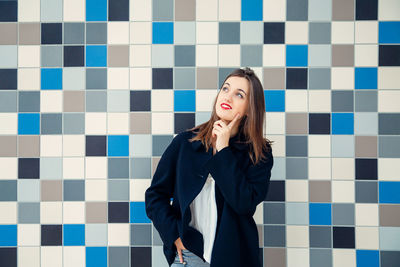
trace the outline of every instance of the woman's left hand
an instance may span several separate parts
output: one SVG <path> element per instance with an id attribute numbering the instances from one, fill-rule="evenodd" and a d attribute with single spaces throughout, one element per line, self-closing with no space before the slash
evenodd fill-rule
<path id="1" fill-rule="evenodd" d="M 228 125 L 224 122 L 221 120 L 215 121 L 213 127 L 212 133 L 212 137 L 215 138 L 216 136 L 216 140 L 215 144 L 217 151 L 219 151 L 228 146 L 229 146 L 229 142 L 231 131 L 240 118 L 240 114 L 238 112 L 234 118 Z"/>

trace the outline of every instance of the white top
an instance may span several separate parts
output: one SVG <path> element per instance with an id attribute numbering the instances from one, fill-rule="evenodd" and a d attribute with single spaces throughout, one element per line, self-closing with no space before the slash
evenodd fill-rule
<path id="1" fill-rule="evenodd" d="M 217 207 L 215 197 L 215 182 L 210 173 L 200 193 L 196 197 L 190 205 L 192 219 L 189 225 L 197 230 L 202 233 L 204 241 L 204 252 L 203 257 L 209 264 L 211 260 L 211 255 L 213 247 L 216 231 L 218 214 L 217 213 Z"/>

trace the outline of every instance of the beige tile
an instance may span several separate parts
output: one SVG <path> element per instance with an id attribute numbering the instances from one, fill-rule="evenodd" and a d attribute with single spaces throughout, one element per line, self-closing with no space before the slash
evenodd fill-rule
<path id="1" fill-rule="evenodd" d="M 151 114 L 149 113 L 131 113 L 130 116 L 130 133 L 133 134 L 150 134 L 151 132 Z"/>
<path id="2" fill-rule="evenodd" d="M 330 202 L 331 200 L 331 182 L 329 181 L 310 181 L 309 184 L 310 202 Z"/>
<path id="3" fill-rule="evenodd" d="M 218 69 L 216 68 L 197 68 L 197 88 L 200 89 L 218 89 Z"/>
<path id="4" fill-rule="evenodd" d="M 306 113 L 287 113 L 286 116 L 286 133 L 289 134 L 308 134 L 308 117 Z"/>
<path id="5" fill-rule="evenodd" d="M 399 227 L 400 227 L 400 205 L 380 205 L 379 210 L 380 226 Z"/>
<path id="6" fill-rule="evenodd" d="M 0 156 L 15 157 L 17 154 L 17 137 L 15 136 L 0 136 Z"/>
<path id="7" fill-rule="evenodd" d="M 111 67 L 128 67 L 129 65 L 129 46 L 127 45 L 121 45 L 117 46 L 108 46 L 108 66 Z"/>
<path id="8" fill-rule="evenodd" d="M 284 248 L 264 248 L 264 267 L 286 267 L 286 249 Z"/>
<path id="9" fill-rule="evenodd" d="M 15 23 L 1 23 L 0 26 L 0 45 L 16 45 L 17 43 L 17 24 Z"/>
<path id="10" fill-rule="evenodd" d="M 344 21 L 342 20 L 350 21 L 354 20 L 354 12 L 355 14 L 354 7 L 355 5 L 354 0 L 333 0 L 332 3 L 332 20 L 337 21 L 339 20 Z"/>
<path id="11" fill-rule="evenodd" d="M 19 44 L 27 45 L 31 44 L 35 44 L 38 45 L 41 43 L 40 34 L 40 23 L 20 23 L 19 26 Z"/>
<path id="12" fill-rule="evenodd" d="M 84 112 L 85 110 L 85 92 L 81 91 L 64 91 L 64 96 L 63 100 L 64 102 L 63 104 L 64 112 Z"/>
<path id="13" fill-rule="evenodd" d="M 39 136 L 18 136 L 18 156 L 21 157 L 38 157 L 40 156 L 39 147 Z"/>
<path id="14" fill-rule="evenodd" d="M 377 157 L 377 137 L 375 136 L 356 136 L 355 139 L 355 156 L 358 157 Z"/>
<path id="15" fill-rule="evenodd" d="M 178 21 L 191 21 L 195 20 L 196 16 L 196 1 L 194 0 L 175 0 L 175 20 Z"/>
<path id="16" fill-rule="evenodd" d="M 267 89 L 284 89 L 285 87 L 285 69 L 283 68 L 264 68 L 263 79 L 264 88 Z"/>
<path id="17" fill-rule="evenodd" d="M 106 223 L 108 222 L 107 213 L 107 203 L 105 202 L 87 202 L 86 205 L 86 223 Z"/>
<path id="18" fill-rule="evenodd" d="M 354 45 L 332 45 L 332 65 L 333 67 L 344 66 L 354 66 Z"/>
<path id="19" fill-rule="evenodd" d="M 63 197 L 62 188 L 62 181 L 47 181 L 43 180 L 42 182 L 41 180 L 41 200 L 44 201 L 62 201 L 62 195 Z"/>

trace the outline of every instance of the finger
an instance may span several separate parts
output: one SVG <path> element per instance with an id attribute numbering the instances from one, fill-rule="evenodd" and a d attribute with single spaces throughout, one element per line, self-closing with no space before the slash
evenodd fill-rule
<path id="1" fill-rule="evenodd" d="M 180 261 L 180 263 L 183 263 L 182 250 L 180 249 L 179 248 L 178 253 Z"/>
<path id="2" fill-rule="evenodd" d="M 228 127 L 231 128 L 233 127 L 240 117 L 240 115 L 241 114 L 237 113 L 233 120 L 228 124 Z"/>

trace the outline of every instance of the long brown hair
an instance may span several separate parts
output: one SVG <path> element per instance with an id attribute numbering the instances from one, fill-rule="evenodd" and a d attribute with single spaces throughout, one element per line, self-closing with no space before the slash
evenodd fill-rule
<path id="1" fill-rule="evenodd" d="M 234 70 L 227 76 L 222 84 L 222 87 L 228 78 L 233 76 L 242 77 L 248 80 L 250 86 L 249 95 L 249 101 L 247 109 L 248 116 L 244 115 L 241 120 L 239 125 L 237 134 L 245 140 L 240 140 L 249 145 L 249 156 L 255 166 L 261 159 L 265 159 L 265 155 L 263 154 L 263 150 L 270 151 L 273 142 L 263 137 L 263 129 L 265 121 L 265 105 L 263 87 L 259 79 L 251 68 L 239 69 Z M 206 147 L 206 151 L 212 147 L 212 135 L 213 125 L 215 121 L 220 120 L 217 115 L 215 106 L 220 91 L 214 99 L 211 118 L 206 122 L 190 129 L 192 131 L 197 131 L 195 136 L 188 141 L 192 141 L 201 140 L 202 144 Z"/>

